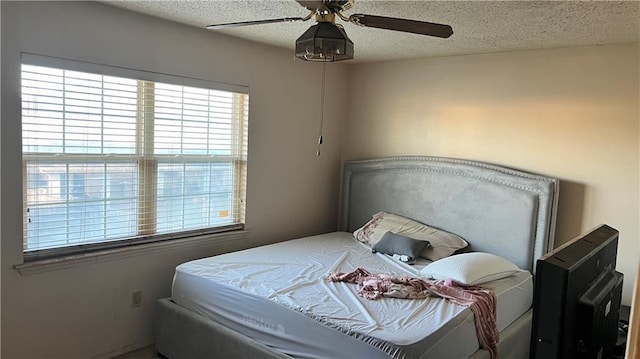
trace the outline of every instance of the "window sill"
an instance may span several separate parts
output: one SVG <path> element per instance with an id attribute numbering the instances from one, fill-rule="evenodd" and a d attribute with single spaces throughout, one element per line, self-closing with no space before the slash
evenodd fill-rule
<path id="1" fill-rule="evenodd" d="M 174 250 L 184 248 L 189 248 L 203 246 L 209 246 L 213 244 L 246 239 L 248 232 L 247 230 L 241 230 L 209 235 L 200 236 L 143 244 L 120 248 L 110 249 L 89 253 L 71 255 L 55 258 L 36 260 L 25 263 L 14 265 L 14 268 L 22 275 L 29 275 L 69 268 L 99 263 L 155 253 Z"/>

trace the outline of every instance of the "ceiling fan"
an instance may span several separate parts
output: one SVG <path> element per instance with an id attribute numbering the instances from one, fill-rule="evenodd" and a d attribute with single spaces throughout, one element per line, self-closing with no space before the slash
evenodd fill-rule
<path id="1" fill-rule="evenodd" d="M 242 26 L 283 22 L 306 21 L 315 16 L 317 23 L 311 27 L 296 40 L 295 56 L 307 61 L 319 61 L 326 62 L 352 59 L 354 51 L 353 43 L 346 34 L 342 25 L 334 23 L 336 15 L 343 21 L 361 26 L 398 31 L 443 38 L 449 38 L 453 33 L 452 27 L 444 24 L 389 17 L 361 14 L 346 16 L 341 13 L 352 8 L 355 0 L 294 0 L 311 12 L 305 17 L 291 17 L 263 20 L 238 22 L 208 25 L 207 29 L 216 30 Z"/>

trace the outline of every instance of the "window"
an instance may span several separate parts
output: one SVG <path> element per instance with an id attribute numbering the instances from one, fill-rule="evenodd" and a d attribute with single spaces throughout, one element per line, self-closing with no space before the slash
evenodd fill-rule
<path id="1" fill-rule="evenodd" d="M 245 91 L 228 91 L 224 85 L 151 73 L 165 82 L 146 80 L 150 73 L 67 61 L 55 61 L 40 56 L 23 54 L 22 77 L 22 134 L 24 233 L 23 244 L 26 258 L 56 253 L 69 253 L 107 247 L 243 228 L 245 213 L 245 192 L 247 141 L 248 95 Z M 85 66 L 94 71 L 76 71 L 76 67 Z M 130 76 L 113 76 L 122 71 Z M 41 66 L 52 61 L 56 66 Z"/>

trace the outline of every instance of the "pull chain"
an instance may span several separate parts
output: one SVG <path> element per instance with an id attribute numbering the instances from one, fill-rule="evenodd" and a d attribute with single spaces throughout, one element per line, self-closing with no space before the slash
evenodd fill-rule
<path id="1" fill-rule="evenodd" d="M 319 134 L 318 141 L 317 156 L 320 156 L 320 148 L 323 142 L 323 133 L 324 111 L 324 107 L 325 85 L 326 63 L 327 62 L 323 62 L 322 78 L 321 93 L 321 104 L 320 119 Z"/>

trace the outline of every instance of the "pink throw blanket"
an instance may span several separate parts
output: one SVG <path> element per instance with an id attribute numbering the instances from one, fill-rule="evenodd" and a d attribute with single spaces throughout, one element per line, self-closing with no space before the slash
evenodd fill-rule
<path id="1" fill-rule="evenodd" d="M 362 268 L 358 268 L 351 273 L 330 273 L 326 279 L 333 282 L 343 282 L 359 284 L 358 294 L 366 299 L 373 300 L 383 297 L 388 297 L 410 299 L 419 299 L 434 296 L 440 297 L 462 306 L 470 307 L 475 317 L 475 325 L 480 347 L 489 351 L 493 359 L 497 358 L 497 344 L 499 337 L 496 319 L 496 296 L 492 289 L 473 286 L 466 287 L 458 285 L 450 281 L 431 281 L 418 278 L 396 276 L 384 274 L 378 274 L 374 275 Z"/>

